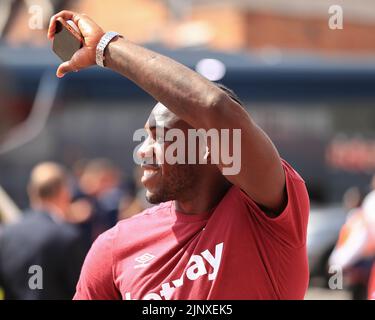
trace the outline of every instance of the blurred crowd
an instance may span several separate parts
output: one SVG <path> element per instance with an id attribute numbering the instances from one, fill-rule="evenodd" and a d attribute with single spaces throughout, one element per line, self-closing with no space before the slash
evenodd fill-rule
<path id="1" fill-rule="evenodd" d="M 349 188 L 344 195 L 343 200 L 343 206 L 347 213 L 346 221 L 342 227 L 335 247 L 329 259 L 329 267 L 333 270 L 340 270 L 343 274 L 345 286 L 351 290 L 353 299 L 358 300 L 371 299 L 375 299 L 375 200 L 375 174 L 371 183 L 370 192 L 366 192 L 357 187 Z"/>
<path id="2" fill-rule="evenodd" d="M 21 217 L 17 222 L 5 225 L 0 223 L 0 287 L 6 299 L 72 299 L 83 261 L 91 245 L 100 234 L 113 227 L 119 220 L 126 219 L 140 212 L 149 206 L 145 199 L 145 192 L 140 183 L 140 167 L 135 168 L 133 177 L 127 178 L 116 165 L 107 159 L 95 159 L 91 160 L 82 160 L 73 165 L 69 170 L 58 163 L 46 162 L 36 165 L 31 172 L 27 189 L 30 207 L 22 213 Z M 36 281 L 29 267 L 41 265 L 43 274 L 42 289 L 32 289 L 33 285 L 30 281 Z M 0 206 L 0 211 L 6 206 L 3 202 Z"/>
<path id="3" fill-rule="evenodd" d="M 25 187 L 29 200 L 29 208 L 22 213 L 18 221 L 11 223 L 0 223 L 0 298 L 13 299 L 69 299 L 73 297 L 83 261 L 91 245 L 100 234 L 113 227 L 120 220 L 129 218 L 150 206 L 145 197 L 145 190 L 140 182 L 141 168 L 137 166 L 131 176 L 126 177 L 120 168 L 107 159 L 79 160 L 69 169 L 55 162 L 46 162 L 36 165 L 30 173 L 29 182 Z M 346 288 L 350 287 L 354 299 L 375 299 L 375 175 L 372 180 L 370 192 L 354 187 L 348 189 L 343 198 L 343 208 L 347 215 L 346 220 L 341 230 L 335 247 L 329 259 L 328 267 L 342 270 Z M 43 274 L 42 288 L 32 289 L 37 283 L 32 283 L 34 274 L 30 268 L 34 266 L 41 266 Z M 0 218 L 8 206 L 4 198 L 0 197 Z"/>

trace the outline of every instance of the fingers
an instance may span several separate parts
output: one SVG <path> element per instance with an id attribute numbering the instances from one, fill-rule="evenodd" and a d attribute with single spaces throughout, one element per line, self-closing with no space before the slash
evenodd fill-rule
<path id="1" fill-rule="evenodd" d="M 78 71 L 91 65 L 95 64 L 95 51 L 93 54 L 91 47 L 83 45 L 85 46 L 76 52 L 70 60 L 61 64 L 58 68 L 56 72 L 56 77 L 60 78 L 64 77 L 68 72 Z M 78 14 L 74 12 L 64 10 L 51 17 L 48 32 L 48 38 L 53 40 L 56 30 L 56 25 L 57 19 L 72 20 L 79 27 L 80 20 L 87 22 L 88 26 L 91 22 L 95 26 L 87 16 L 83 14 Z M 85 32 L 88 34 L 90 32 Z M 94 56 L 94 59 L 91 57 Z"/>
<path id="2" fill-rule="evenodd" d="M 60 12 L 51 17 L 50 21 L 47 35 L 50 40 L 52 40 L 54 36 L 56 28 L 56 22 L 57 18 L 61 17 L 62 18 L 65 20 L 72 20 L 76 23 L 77 20 L 79 15 L 76 13 L 71 11 L 65 10 L 64 10 Z"/>

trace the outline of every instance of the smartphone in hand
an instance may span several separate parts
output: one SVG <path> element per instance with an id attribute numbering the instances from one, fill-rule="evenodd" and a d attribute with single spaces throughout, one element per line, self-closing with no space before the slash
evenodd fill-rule
<path id="1" fill-rule="evenodd" d="M 72 21 L 66 21 L 62 18 L 58 18 L 56 22 L 56 29 L 53 42 L 53 50 L 60 59 L 64 62 L 68 61 L 71 59 L 75 52 L 79 50 L 83 45 L 83 38 L 78 29 Z"/>

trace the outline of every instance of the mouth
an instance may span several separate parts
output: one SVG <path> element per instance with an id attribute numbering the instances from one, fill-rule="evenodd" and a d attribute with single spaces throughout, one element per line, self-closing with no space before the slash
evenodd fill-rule
<path id="1" fill-rule="evenodd" d="M 160 172 L 160 167 L 157 165 L 142 165 L 141 167 L 143 170 L 143 175 L 141 179 L 141 181 L 147 188 L 147 184 L 149 184 L 153 182 Z"/>

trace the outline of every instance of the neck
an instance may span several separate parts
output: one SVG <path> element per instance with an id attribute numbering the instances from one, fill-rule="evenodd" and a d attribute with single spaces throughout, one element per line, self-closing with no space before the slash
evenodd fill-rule
<path id="1" fill-rule="evenodd" d="M 43 211 L 49 214 L 57 217 L 63 220 L 67 219 L 66 218 L 66 216 L 64 212 L 59 206 L 52 203 L 46 202 L 45 202 L 33 207 L 38 210 Z"/>
<path id="2" fill-rule="evenodd" d="M 201 213 L 206 212 L 212 209 L 219 203 L 226 193 L 231 186 L 230 182 L 221 175 L 217 178 L 213 179 L 207 179 L 203 181 L 199 186 L 195 186 L 193 191 L 191 195 L 188 200 L 175 200 L 175 206 L 176 210 L 185 214 L 192 215 Z"/>

